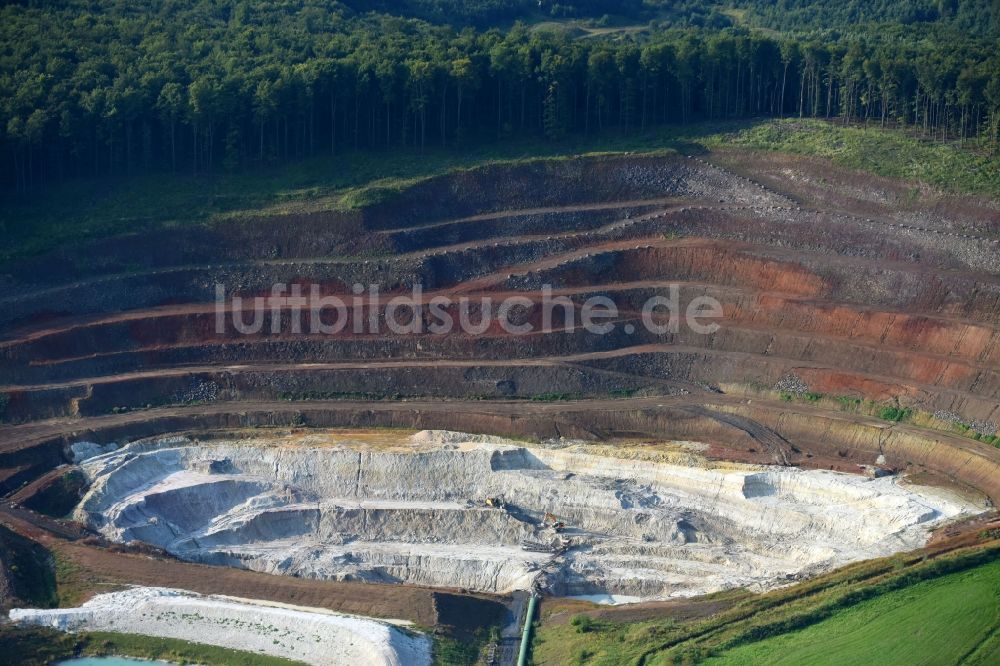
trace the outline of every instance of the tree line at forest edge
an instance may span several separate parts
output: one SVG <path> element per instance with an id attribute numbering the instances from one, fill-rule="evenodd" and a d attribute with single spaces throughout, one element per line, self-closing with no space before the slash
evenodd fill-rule
<path id="1" fill-rule="evenodd" d="M 27 193 L 68 177 L 170 171 L 208 173 L 362 148 L 452 146 L 486 138 L 535 137 L 557 140 L 569 134 L 633 133 L 659 124 L 767 116 L 815 117 L 909 126 L 937 139 L 972 139 L 993 152 L 1000 148 L 1000 51 L 996 37 L 965 37 L 946 31 L 916 33 L 901 24 L 881 24 L 877 30 L 780 35 L 739 28 L 670 28 L 611 39 L 576 39 L 567 31 L 534 31 L 519 23 L 506 30 L 461 29 L 376 13 L 359 14 L 345 6 L 323 0 L 150 2 L 133 3 L 98 0 L 86 3 L 7 5 L 0 9 L 0 155 L 4 187 Z"/>

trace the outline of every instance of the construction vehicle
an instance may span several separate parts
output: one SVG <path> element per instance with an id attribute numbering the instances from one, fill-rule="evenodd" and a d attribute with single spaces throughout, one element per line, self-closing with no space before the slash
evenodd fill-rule
<path id="1" fill-rule="evenodd" d="M 484 502 L 487 507 L 501 509 L 506 509 L 506 503 L 503 497 L 499 496 L 500 497 L 487 497 Z"/>
<path id="2" fill-rule="evenodd" d="M 887 476 L 891 476 L 895 474 L 895 470 L 882 465 L 872 465 L 858 464 L 857 466 L 864 475 L 870 478 L 881 478 Z"/>
<path id="3" fill-rule="evenodd" d="M 542 528 L 550 528 L 557 532 L 561 532 L 566 526 L 565 522 L 558 519 L 555 515 L 550 512 L 546 512 L 543 517 Z"/>

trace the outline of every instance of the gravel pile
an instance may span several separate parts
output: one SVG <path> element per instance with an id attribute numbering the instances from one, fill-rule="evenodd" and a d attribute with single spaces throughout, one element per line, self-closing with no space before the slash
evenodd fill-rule
<path id="1" fill-rule="evenodd" d="M 966 424 L 962 417 L 957 413 L 945 410 L 940 410 L 933 413 L 934 418 L 940 420 L 958 424 L 963 424 L 976 433 L 983 436 L 992 436 L 997 434 L 1000 428 L 997 423 L 990 421 L 974 420 Z"/>
<path id="2" fill-rule="evenodd" d="M 175 403 L 180 403 L 185 404 L 207 402 L 215 401 L 218 397 L 220 388 L 216 382 L 193 379 L 185 390 L 176 392 L 173 397 Z"/>
<path id="3" fill-rule="evenodd" d="M 1000 429 L 995 422 L 975 420 L 968 424 L 973 431 L 984 436 L 992 436 L 997 434 Z"/>
<path id="4" fill-rule="evenodd" d="M 802 395 L 809 391 L 809 386 L 799 377 L 793 374 L 787 374 L 780 379 L 774 386 L 774 390 L 781 392 L 790 393 L 798 395 Z"/>
<path id="5" fill-rule="evenodd" d="M 961 416 L 954 412 L 943 410 L 939 410 L 933 413 L 933 418 L 943 421 L 955 423 L 962 423 L 963 421 Z"/>

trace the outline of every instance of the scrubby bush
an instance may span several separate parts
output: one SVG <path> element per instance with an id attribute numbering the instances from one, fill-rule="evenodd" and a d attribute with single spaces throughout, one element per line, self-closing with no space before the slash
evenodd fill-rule
<path id="1" fill-rule="evenodd" d="M 580 614 L 573 617 L 570 622 L 576 629 L 578 633 L 587 633 L 595 629 L 595 624 L 592 618 L 589 616 Z"/>
<path id="2" fill-rule="evenodd" d="M 835 396 L 835 400 L 840 404 L 842 409 L 850 410 L 857 409 L 863 401 L 859 398 L 845 395 Z"/>
<path id="3" fill-rule="evenodd" d="M 909 409 L 896 406 L 883 407 L 879 412 L 879 417 L 886 421 L 899 422 L 909 417 L 911 410 Z"/>

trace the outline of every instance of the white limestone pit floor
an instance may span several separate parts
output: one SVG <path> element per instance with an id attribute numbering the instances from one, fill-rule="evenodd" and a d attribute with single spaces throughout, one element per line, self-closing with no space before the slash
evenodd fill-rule
<path id="1" fill-rule="evenodd" d="M 892 476 L 875 479 L 833 472 L 712 462 L 700 457 L 697 443 L 632 446 L 559 441 L 530 445 L 497 437 L 440 431 L 327 432 L 289 433 L 199 442 L 181 437 L 141 440 L 81 462 L 90 485 L 74 516 L 116 542 L 144 541 L 186 560 L 310 578 L 406 583 L 498 593 L 529 589 L 556 595 L 604 595 L 638 601 L 697 595 L 738 587 L 762 591 L 852 562 L 920 547 L 940 523 L 983 510 L 982 506 L 944 490 L 912 485 Z M 534 552 L 521 548 L 523 540 L 557 547 L 555 552 Z M 560 534 L 546 526 L 548 513 L 567 526 Z M 488 507 L 486 498 L 503 497 L 506 508 Z"/>

